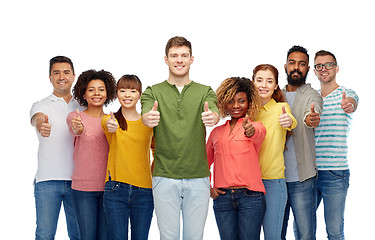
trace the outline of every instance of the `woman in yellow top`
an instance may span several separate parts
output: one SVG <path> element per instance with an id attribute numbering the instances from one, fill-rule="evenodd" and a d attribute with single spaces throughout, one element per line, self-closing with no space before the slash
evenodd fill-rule
<path id="1" fill-rule="evenodd" d="M 285 98 L 278 84 L 278 71 L 274 66 L 267 64 L 263 64 L 257 66 L 253 71 L 253 75 L 252 79 L 255 86 L 259 93 L 261 101 L 261 108 L 255 120 L 260 121 L 266 128 L 266 135 L 261 148 L 259 155 L 261 172 L 264 186 L 266 190 L 266 212 L 263 221 L 263 228 L 265 239 L 268 240 L 280 239 L 282 228 L 285 208 L 287 200 L 287 194 L 286 183 L 284 173 L 284 158 L 283 154 L 285 146 L 287 131 L 290 131 L 296 127 L 297 122 L 291 113 L 289 105 L 285 102 Z"/>
<path id="2" fill-rule="evenodd" d="M 153 213 L 154 206 L 153 202 L 151 173 L 150 162 L 150 149 L 153 149 L 153 130 L 142 123 L 141 116 L 136 109 L 136 105 L 142 93 L 142 84 L 138 77 L 134 75 L 124 75 L 119 80 L 117 84 L 117 97 L 121 105 L 120 109 L 114 114 L 112 113 L 103 117 L 101 123 L 109 145 L 109 149 L 106 178 L 104 197 L 104 208 L 107 219 L 110 239 L 128 239 L 128 222 L 130 217 L 131 231 L 131 239 L 148 239 L 148 235 Z"/>

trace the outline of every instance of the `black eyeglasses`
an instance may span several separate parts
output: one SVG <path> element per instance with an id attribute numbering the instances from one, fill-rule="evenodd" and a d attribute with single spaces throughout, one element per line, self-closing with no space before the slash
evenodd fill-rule
<path id="1" fill-rule="evenodd" d="M 315 70 L 319 71 L 323 70 L 323 66 L 328 70 L 332 69 L 335 65 L 337 66 L 337 64 L 336 64 L 332 62 L 327 62 L 329 63 L 322 64 L 318 64 L 314 65 Z"/>

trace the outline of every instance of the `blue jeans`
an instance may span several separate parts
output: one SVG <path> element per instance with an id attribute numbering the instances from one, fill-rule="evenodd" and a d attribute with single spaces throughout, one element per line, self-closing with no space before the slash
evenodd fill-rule
<path id="1" fill-rule="evenodd" d="M 277 179 L 265 180 L 264 178 L 263 183 L 266 190 L 265 198 L 266 204 L 266 210 L 263 221 L 264 240 L 280 240 L 282 230 L 285 208 L 287 200 L 287 190 L 286 183 L 285 179 Z"/>
<path id="2" fill-rule="evenodd" d="M 222 195 L 220 194 L 213 202 L 213 207 L 216 220 L 219 231 L 220 237 L 223 240 L 234 240 L 232 239 L 251 240 L 260 239 L 261 224 L 262 224 L 266 207 L 264 193 L 251 191 L 245 188 L 238 189 L 219 189 L 226 192 Z"/>
<path id="3" fill-rule="evenodd" d="M 294 234 L 296 240 L 315 240 L 316 236 L 316 178 L 314 177 L 302 182 L 287 182 L 288 199 L 285 210 L 283 226 L 282 235 L 281 239 L 285 239 L 286 235 L 289 217 L 290 209 L 291 208 L 293 212 L 294 218 Z"/>
<path id="4" fill-rule="evenodd" d="M 72 198 L 71 181 L 57 180 L 52 180 L 50 181 L 45 181 L 39 182 L 34 185 L 34 192 L 36 208 L 36 240 L 49 240 L 54 239 L 57 227 L 57 225 L 61 204 L 63 202 L 66 217 L 68 234 L 70 239 L 79 240 L 79 234 L 73 200 Z"/>
<path id="5" fill-rule="evenodd" d="M 324 203 L 324 215 L 326 226 L 326 230 L 329 240 L 338 240 L 345 239 L 344 234 L 344 215 L 347 192 L 349 186 L 349 182 L 350 174 L 349 170 L 318 170 L 317 193 L 317 205 L 318 207 L 322 199 Z"/>
<path id="6" fill-rule="evenodd" d="M 152 190 L 148 188 L 142 188 L 120 182 L 112 181 L 108 181 L 105 186 L 104 199 L 104 208 L 108 223 L 110 236 L 110 240 L 119 240 L 128 239 L 128 223 L 130 217 L 131 233 L 131 240 L 144 240 L 148 239 L 148 236 L 154 209 Z"/>
<path id="7" fill-rule="evenodd" d="M 91 239 L 105 240 L 109 239 L 108 234 L 108 228 L 104 212 L 103 205 L 103 192 L 99 191 L 93 191 L 91 192 L 87 191 L 83 191 L 73 190 L 73 199 L 76 211 L 77 216 L 77 220 L 80 233 L 80 240 L 93 240 Z"/>
<path id="8" fill-rule="evenodd" d="M 183 227 L 183 240 L 199 240 L 203 239 L 204 228 L 207 216 L 210 196 L 210 185 L 208 177 L 191 179 L 175 179 L 160 177 L 153 177 L 153 193 L 155 205 L 155 209 L 161 240 L 180 240 L 180 217 L 182 211 Z"/>

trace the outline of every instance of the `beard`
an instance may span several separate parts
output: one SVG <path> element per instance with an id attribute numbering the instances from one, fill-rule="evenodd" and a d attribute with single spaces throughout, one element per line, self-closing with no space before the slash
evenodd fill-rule
<path id="1" fill-rule="evenodd" d="M 289 73 L 291 74 L 287 74 L 287 78 L 288 84 L 292 85 L 293 86 L 300 86 L 304 84 L 305 84 L 308 72 L 307 72 L 305 76 L 303 76 L 302 72 L 301 72 L 297 69 L 294 70 Z M 295 73 L 299 74 L 299 76 L 298 78 L 294 78 L 291 76 Z"/>

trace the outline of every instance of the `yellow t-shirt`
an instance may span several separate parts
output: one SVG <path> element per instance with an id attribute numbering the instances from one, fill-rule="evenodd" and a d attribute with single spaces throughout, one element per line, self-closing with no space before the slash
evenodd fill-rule
<path id="1" fill-rule="evenodd" d="M 297 121 L 291 113 L 290 106 L 285 102 L 280 102 L 278 103 L 272 98 L 268 103 L 261 108 L 256 118 L 256 121 L 260 121 L 265 127 L 267 132 L 260 151 L 259 155 L 261 172 L 262 174 L 262 179 L 278 179 L 285 178 L 284 171 L 285 170 L 283 153 L 284 151 L 287 131 L 294 129 L 297 125 Z M 287 129 L 282 127 L 279 122 L 279 116 L 282 115 L 282 108 L 283 104 L 287 113 L 292 119 L 293 123 L 291 127 Z"/>
<path id="2" fill-rule="evenodd" d="M 107 120 L 111 117 L 107 115 L 102 118 L 101 123 L 109 145 L 109 149 L 106 178 L 107 182 L 111 176 L 111 180 L 125 183 L 139 187 L 146 188 L 152 188 L 151 170 L 150 163 L 150 149 L 154 149 L 153 138 L 153 129 L 144 125 L 140 119 L 136 121 L 127 121 L 127 131 L 124 131 L 119 127 L 115 133 L 108 132 L 106 125 Z"/>

